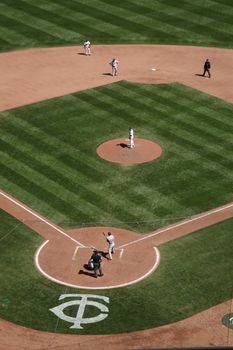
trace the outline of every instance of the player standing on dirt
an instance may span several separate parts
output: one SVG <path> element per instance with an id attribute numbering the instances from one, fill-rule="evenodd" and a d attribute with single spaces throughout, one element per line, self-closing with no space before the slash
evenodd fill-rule
<path id="1" fill-rule="evenodd" d="M 112 66 L 112 76 L 116 76 L 118 72 L 118 67 L 119 61 L 114 58 L 113 58 L 111 62 L 108 63 Z"/>
<path id="2" fill-rule="evenodd" d="M 85 40 L 84 45 L 84 51 L 86 56 L 90 56 L 91 54 L 91 45 L 89 40 Z"/>
<path id="3" fill-rule="evenodd" d="M 204 71 L 202 76 L 206 76 L 205 75 L 207 71 L 209 78 L 211 77 L 210 68 L 211 70 L 211 65 L 209 59 L 206 59 L 205 63 L 204 64 Z"/>
<path id="4" fill-rule="evenodd" d="M 88 264 L 92 263 L 93 265 L 94 273 L 94 277 L 97 278 L 98 276 L 97 272 L 99 272 L 99 276 L 101 277 L 103 276 L 101 264 L 102 260 L 102 255 L 96 250 L 94 250 L 92 255 L 88 263 Z"/>
<path id="5" fill-rule="evenodd" d="M 114 252 L 115 243 L 115 239 L 114 235 L 110 232 L 109 231 L 106 237 L 105 233 L 103 233 L 106 238 L 106 239 L 108 243 L 108 248 L 109 260 L 112 260 L 112 254 L 114 254 L 115 250 Z"/>

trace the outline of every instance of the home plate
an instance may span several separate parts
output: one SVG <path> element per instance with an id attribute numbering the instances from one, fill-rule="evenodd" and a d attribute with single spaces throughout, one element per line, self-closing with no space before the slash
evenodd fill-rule
<path id="1" fill-rule="evenodd" d="M 156 68 L 153 68 L 150 70 L 155 71 L 156 71 Z"/>

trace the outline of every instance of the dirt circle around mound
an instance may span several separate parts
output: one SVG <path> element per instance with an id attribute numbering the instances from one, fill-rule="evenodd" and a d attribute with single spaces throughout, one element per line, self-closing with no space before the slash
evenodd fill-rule
<path id="1" fill-rule="evenodd" d="M 35 259 L 37 267 L 42 274 L 47 278 L 57 283 L 75 288 L 92 289 L 104 289 L 124 287 L 138 282 L 150 275 L 159 266 L 160 258 L 159 250 L 148 242 L 143 240 L 140 234 L 124 229 L 112 227 L 85 227 L 87 228 L 73 229 L 66 232 L 74 240 L 60 239 L 55 239 L 47 241 L 38 249 Z M 93 278 L 95 273 L 86 266 L 95 248 L 102 253 L 102 267 L 104 276 L 100 278 Z M 104 231 L 106 235 L 108 231 L 111 231 L 115 237 L 116 243 L 115 252 L 112 260 L 109 260 L 107 239 L 103 234 Z M 78 242 L 78 245 L 73 242 Z"/>
<path id="2" fill-rule="evenodd" d="M 139 164 L 149 162 L 154 160 L 160 157 L 162 153 L 162 149 L 160 145 L 152 141 L 141 138 L 135 138 L 134 142 L 136 147 L 130 149 L 128 145 L 129 144 L 129 140 L 125 138 L 118 138 L 116 139 L 108 140 L 100 145 L 97 149 L 97 154 L 102 158 L 108 161 L 121 164 L 128 165 Z"/>

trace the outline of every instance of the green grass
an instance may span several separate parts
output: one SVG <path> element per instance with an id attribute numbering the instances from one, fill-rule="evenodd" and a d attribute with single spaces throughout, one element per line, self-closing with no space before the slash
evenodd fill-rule
<path id="1" fill-rule="evenodd" d="M 232 239 L 232 219 L 219 224 L 188 235 L 160 246 L 161 262 L 159 268 L 149 277 L 143 281 L 130 287 L 108 290 L 94 291 L 74 289 L 53 283 L 40 275 L 33 265 L 33 257 L 36 250 L 42 242 L 41 237 L 7 214 L 2 211 L 0 225 L 0 262 L 1 266 L 0 285 L 0 317 L 13 322 L 28 327 L 45 331 L 79 334 L 94 334 L 119 333 L 155 327 L 178 321 L 232 298 L 233 288 L 233 280 L 232 257 L 233 252 Z M 59 300 L 60 294 L 75 294 L 79 293 L 103 295 L 110 298 L 109 309 L 109 315 L 104 321 L 92 324 L 83 325 L 83 330 L 75 330 L 69 328 L 72 324 L 57 318 L 49 309 L 63 303 Z M 96 309 L 87 307 L 84 317 L 92 317 L 96 315 Z M 67 314 L 76 315 L 77 306 L 63 311 Z"/>
<path id="2" fill-rule="evenodd" d="M 232 136 L 233 132 L 232 105 L 178 84 L 151 86 L 122 82 L 5 112 L 0 114 L 1 139 L 0 180 L 2 188 L 63 227 L 106 225 L 128 228 L 144 233 L 189 216 L 231 201 L 233 189 Z M 131 287 L 86 293 L 104 295 L 110 298 L 110 314 L 106 320 L 92 325 L 86 325 L 82 331 L 71 330 L 69 324 L 56 318 L 48 309 L 59 304 L 60 294 L 84 292 L 55 284 L 41 276 L 33 265 L 34 252 L 43 241 L 40 237 L 6 213 L 1 212 L 0 231 L 0 314 L 2 318 L 29 327 L 42 330 L 67 333 L 90 334 L 127 332 L 159 326 L 177 321 L 224 301 L 232 298 L 232 219 L 163 245 L 160 249 L 162 259 L 159 269 L 147 279 Z M 118 2 L 111 0 L 0 0 L 0 52 L 26 48 L 79 45 L 87 38 L 94 44 L 167 44 L 208 46 L 232 48 L 233 36 L 233 4 L 231 0 L 125 0 Z M 159 143 L 164 151 L 162 157 L 154 162 L 136 166 L 126 167 L 106 162 L 95 155 L 97 145 L 110 138 L 127 136 L 128 126 L 133 126 L 137 136 L 147 138 Z M 86 316 L 93 316 L 93 310 L 88 309 Z M 73 315 L 77 310 L 69 310 Z"/>
<path id="3" fill-rule="evenodd" d="M 127 228 L 141 232 L 149 232 L 157 228 L 232 201 L 233 187 L 232 136 L 233 132 L 233 105 L 178 84 L 152 86 L 122 82 L 50 100 L 1 113 L 0 121 L 1 133 L 1 188 L 63 227 L 73 227 L 106 225 Z M 163 155 L 155 161 L 133 166 L 123 166 L 106 161 L 98 157 L 96 153 L 97 146 L 107 140 L 119 137 L 128 137 L 128 126 L 134 126 L 136 136 L 152 140 L 160 144 L 163 149 Z"/>
<path id="4" fill-rule="evenodd" d="M 44 47 L 74 45 L 82 45 L 86 37 L 94 44 L 112 44 L 116 43 L 131 44 L 164 44 L 193 45 L 223 47 L 232 47 L 233 37 L 233 3 L 229 0 L 195 0 L 146 0 L 142 1 L 136 0 L 126 0 L 117 2 L 113 0 L 41 0 L 37 1 L 31 0 L 0 0 L 0 50 L 5 51 L 33 47 Z"/>

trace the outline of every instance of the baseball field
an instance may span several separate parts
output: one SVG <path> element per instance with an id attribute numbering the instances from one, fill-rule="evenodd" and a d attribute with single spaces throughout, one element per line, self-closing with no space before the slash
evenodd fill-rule
<path id="1" fill-rule="evenodd" d="M 233 346 L 233 271 L 232 267 L 233 245 L 233 85 L 232 81 L 233 63 L 233 4 L 228 0 L 193 1 L 189 0 L 125 0 L 118 3 L 111 0 L 38 0 L 0 0 L 0 62 L 2 83 L 0 89 L 1 214 L 0 229 L 0 349 L 90 349 L 97 343 L 100 349 L 167 348 Z M 97 279 L 84 267 L 95 248 L 107 252 L 107 245 L 103 232 L 113 231 L 116 242 L 116 251 L 111 262 L 104 255 L 102 261 L 104 276 Z M 112 77 L 109 62 L 115 56 L 119 61 L 119 75 Z M 132 150 L 127 147 L 129 126 L 134 128 L 136 146 Z M 202 76 L 205 58 L 211 61 L 211 79 Z M 91 57 L 86 57 L 83 52 L 83 41 L 91 40 Z"/>

